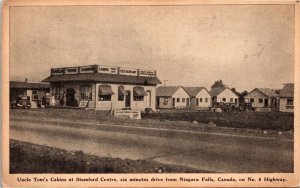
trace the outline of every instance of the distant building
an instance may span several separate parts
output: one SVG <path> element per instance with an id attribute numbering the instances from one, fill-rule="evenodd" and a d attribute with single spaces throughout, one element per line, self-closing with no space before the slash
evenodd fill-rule
<path id="1" fill-rule="evenodd" d="M 38 102 L 42 102 L 41 101 L 44 97 L 45 101 L 48 96 L 50 91 L 50 87 L 49 84 L 41 83 L 27 83 L 27 80 L 24 81 L 26 82 L 14 81 L 10 81 L 10 101 L 12 102 L 16 101 L 20 98 L 28 98 L 31 104 L 31 108 L 37 108 L 38 106 Z"/>
<path id="2" fill-rule="evenodd" d="M 183 87 L 181 86 L 160 86 L 156 88 L 157 107 L 162 108 L 186 108 L 190 106 L 190 97 Z"/>
<path id="3" fill-rule="evenodd" d="M 83 107 L 82 105 L 86 104 L 86 107 L 97 110 L 126 109 L 139 110 L 143 111 L 147 108 L 155 109 L 156 85 L 161 83 L 159 79 L 157 78 L 155 70 L 147 70 L 99 65 L 88 65 L 88 66 L 57 68 L 51 68 L 51 75 L 42 81 L 45 82 L 49 82 L 51 86 L 50 89 L 50 104 L 54 106 L 71 107 Z"/>
<path id="4" fill-rule="evenodd" d="M 287 83 L 289 84 L 285 84 L 282 90 L 280 91 L 279 96 L 279 111 L 284 112 L 294 112 L 294 84 L 292 83 Z"/>
<path id="5" fill-rule="evenodd" d="M 245 96 L 245 102 L 247 103 L 251 103 L 252 107 L 256 109 L 258 111 L 268 111 L 275 110 L 277 107 L 278 106 L 277 101 L 277 95 L 275 92 L 268 88 L 254 88 L 249 94 Z"/>
<path id="6" fill-rule="evenodd" d="M 212 102 L 212 98 L 211 96 L 205 87 L 184 87 L 185 91 L 189 94 L 190 98 L 190 107 L 195 109 L 208 110 L 211 106 Z"/>
<path id="7" fill-rule="evenodd" d="M 214 104 L 227 105 L 231 105 L 238 106 L 239 104 L 238 99 L 238 95 L 233 91 L 227 87 L 214 87 L 216 88 L 212 88 L 210 92 L 209 92 L 212 97 L 213 106 Z"/>

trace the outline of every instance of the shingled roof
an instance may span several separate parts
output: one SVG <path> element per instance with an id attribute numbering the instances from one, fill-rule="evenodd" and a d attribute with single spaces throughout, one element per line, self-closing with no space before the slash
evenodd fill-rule
<path id="1" fill-rule="evenodd" d="M 10 88 L 17 89 L 34 89 L 38 90 L 39 89 L 49 89 L 50 87 L 50 85 L 45 83 L 31 83 L 16 81 L 10 81 Z"/>
<path id="2" fill-rule="evenodd" d="M 203 87 L 183 87 L 190 97 L 196 97 L 199 92 L 203 89 L 206 89 Z"/>
<path id="3" fill-rule="evenodd" d="M 99 82 L 110 83 L 135 84 L 150 85 L 154 85 L 161 84 L 161 81 L 156 77 L 147 77 L 137 76 L 117 75 L 112 74 L 92 73 L 88 73 L 84 74 L 79 74 L 59 75 L 52 75 L 42 81 L 43 82 L 61 82 L 72 81 L 76 82 L 77 81 L 86 82 L 90 81 L 91 82 Z"/>
<path id="4" fill-rule="evenodd" d="M 272 98 L 277 97 L 277 94 L 269 88 L 255 88 L 258 90 L 267 96 L 267 97 Z"/>
<path id="5" fill-rule="evenodd" d="M 225 87 L 214 87 L 216 88 L 212 88 L 210 92 L 209 92 L 212 97 L 216 97 L 217 96 L 227 88 Z"/>
<path id="6" fill-rule="evenodd" d="M 282 90 L 280 91 L 279 96 L 280 97 L 294 97 L 294 84 L 292 83 L 287 83 L 289 84 L 285 84 Z"/>
<path id="7" fill-rule="evenodd" d="M 163 97 L 169 97 L 173 96 L 178 89 L 182 87 L 180 86 L 160 86 L 156 88 L 156 96 Z"/>

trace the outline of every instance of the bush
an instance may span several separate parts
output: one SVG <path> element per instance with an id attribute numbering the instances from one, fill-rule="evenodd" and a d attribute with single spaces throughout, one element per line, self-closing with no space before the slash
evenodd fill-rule
<path id="1" fill-rule="evenodd" d="M 191 122 L 196 121 L 200 123 L 205 123 L 214 122 L 217 126 L 224 127 L 244 128 L 261 129 L 266 129 L 286 131 L 290 131 L 294 129 L 294 113 L 268 112 L 251 113 L 243 112 L 238 112 L 240 113 L 234 112 L 219 113 L 209 112 L 189 112 L 179 113 L 173 112 L 175 113 L 158 113 L 142 114 L 142 118 L 150 119 L 154 119 L 176 121 L 189 121 Z"/>

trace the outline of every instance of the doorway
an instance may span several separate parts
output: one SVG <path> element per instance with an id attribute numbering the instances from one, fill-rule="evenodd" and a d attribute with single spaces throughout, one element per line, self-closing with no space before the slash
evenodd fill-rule
<path id="1" fill-rule="evenodd" d="M 131 91 L 130 90 L 126 90 L 127 94 L 125 97 L 125 107 L 130 107 L 131 105 Z"/>
<path id="2" fill-rule="evenodd" d="M 268 103 L 270 103 L 268 101 L 270 100 L 266 99 L 264 101 L 264 107 L 268 107 Z"/>
<path id="3" fill-rule="evenodd" d="M 73 107 L 77 105 L 76 103 L 75 96 L 75 90 L 72 88 L 68 88 L 66 91 L 66 106 L 71 106 Z"/>

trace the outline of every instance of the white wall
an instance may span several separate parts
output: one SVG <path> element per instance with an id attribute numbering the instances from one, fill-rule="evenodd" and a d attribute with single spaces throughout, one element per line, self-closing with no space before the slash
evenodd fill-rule
<path id="1" fill-rule="evenodd" d="M 114 93 L 111 97 L 111 101 L 99 101 L 98 98 L 99 85 L 104 85 L 104 84 L 101 84 L 97 83 L 96 86 L 96 110 L 108 110 L 112 108 L 113 109 L 120 109 L 125 108 L 125 101 L 126 97 L 124 97 L 124 101 L 118 101 L 118 86 L 123 85 L 125 90 L 130 90 L 131 92 L 130 93 L 131 97 L 130 106 L 132 110 L 139 110 L 144 111 L 144 109 L 149 107 L 153 109 L 151 110 L 156 110 L 155 103 L 156 105 L 156 87 L 154 86 L 142 86 L 146 92 L 149 91 L 151 96 L 145 96 L 143 101 L 134 101 L 133 94 L 133 88 L 141 85 L 136 85 L 116 84 L 106 84 L 105 85 L 109 85 L 111 86 Z M 150 97 L 151 104 L 149 105 L 147 101 L 148 100 L 149 102 L 149 97 Z"/>
<path id="2" fill-rule="evenodd" d="M 280 98 L 279 101 L 279 111 L 284 112 L 294 112 L 294 109 L 287 109 L 286 105 L 287 107 L 287 98 Z M 294 102 L 295 104 L 295 101 Z"/>
<path id="3" fill-rule="evenodd" d="M 230 103 L 230 100 L 232 97 L 233 101 L 234 104 L 236 98 L 237 100 L 237 106 L 238 104 L 238 96 L 233 93 L 230 89 L 227 88 L 217 96 L 217 102 L 224 102 L 223 99 L 224 98 L 226 98 L 226 102 L 225 100 L 226 103 Z"/>
<path id="4" fill-rule="evenodd" d="M 212 101 L 210 94 L 206 91 L 208 90 L 203 89 L 197 94 L 196 99 L 197 100 L 199 101 L 198 106 L 195 107 L 211 107 Z M 205 102 L 206 97 L 208 100 L 208 102 Z M 200 98 L 202 98 L 202 102 L 200 102 Z"/>
<path id="5" fill-rule="evenodd" d="M 265 99 L 269 99 L 268 103 L 270 104 L 271 100 L 271 99 L 268 98 L 260 92 L 256 90 L 255 90 L 251 92 L 246 96 L 245 97 L 245 102 L 249 102 L 250 104 L 250 99 L 253 98 L 254 100 L 254 102 L 252 102 L 252 107 L 257 108 L 264 107 L 264 105 Z M 262 103 L 259 103 L 259 99 L 263 99 Z"/>
<path id="6" fill-rule="evenodd" d="M 187 107 L 187 99 L 189 99 L 190 98 L 188 94 L 186 92 L 181 86 L 175 93 L 172 97 L 173 98 L 175 98 L 175 108 L 183 108 Z M 180 98 L 180 102 L 177 102 L 177 98 Z M 182 102 L 182 98 L 185 98 L 185 102 Z"/>

